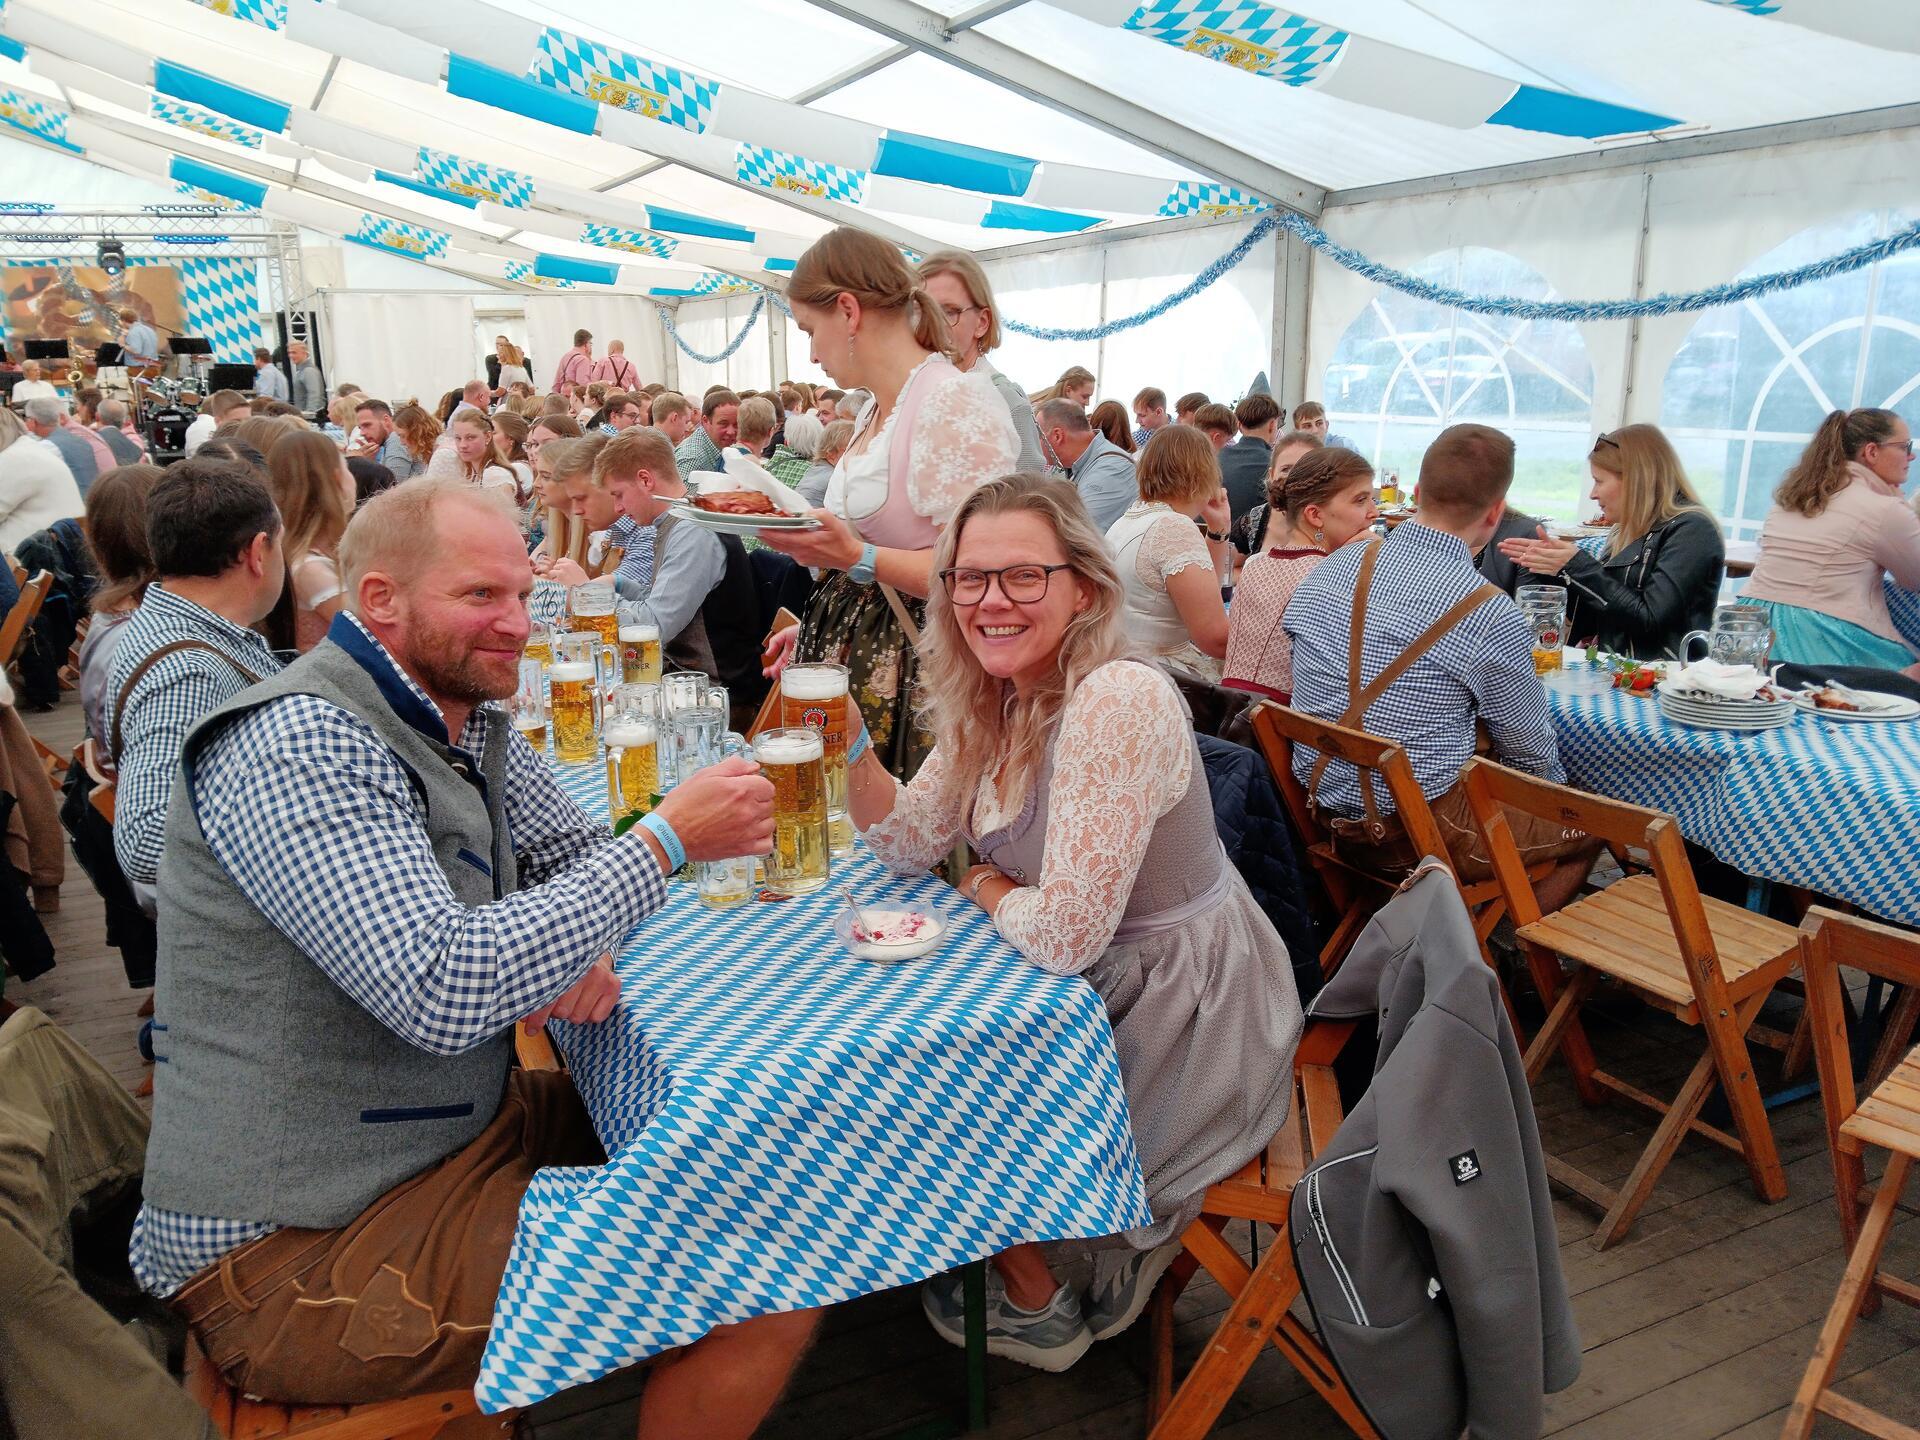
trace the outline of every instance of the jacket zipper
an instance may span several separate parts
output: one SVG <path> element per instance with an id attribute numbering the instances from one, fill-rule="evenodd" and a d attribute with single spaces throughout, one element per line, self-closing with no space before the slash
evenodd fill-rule
<path id="1" fill-rule="evenodd" d="M 1320 1182 L 1323 1172 L 1335 1165 L 1377 1154 L 1376 1146 L 1329 1162 L 1314 1171 L 1309 1181 L 1307 1201 L 1309 1214 L 1335 1280 L 1350 1308 L 1355 1324 L 1370 1326 L 1356 1286 L 1332 1239 L 1321 1202 Z"/>

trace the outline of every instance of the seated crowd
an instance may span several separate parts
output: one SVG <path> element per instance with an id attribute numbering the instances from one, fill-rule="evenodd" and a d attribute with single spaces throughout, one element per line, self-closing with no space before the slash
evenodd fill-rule
<path id="1" fill-rule="evenodd" d="M 503 714 L 529 634 L 591 579 L 653 609 L 670 664 L 725 684 L 744 730 L 782 665 L 826 659 L 851 669 L 849 810 L 875 854 L 903 871 L 937 865 L 964 841 L 980 858 L 957 888 L 1033 966 L 1085 979 L 1108 1005 L 1153 1222 L 1092 1250 L 1091 1280 L 1069 1280 L 1060 1255 L 1024 1244 L 993 1260 L 988 1349 L 1055 1371 L 1137 1320 L 1206 1190 L 1258 1154 L 1283 1118 L 1303 1015 L 1288 943 L 1222 848 L 1184 685 L 1242 690 L 1400 743 L 1462 878 L 1485 878 L 1490 863 L 1459 779 L 1476 749 L 1532 776 L 1566 779 L 1516 585 L 1564 585 L 1572 638 L 1659 658 L 1709 618 L 1723 583 L 1724 542 L 1659 429 L 1635 424 L 1598 436 L 1587 459 L 1604 536 L 1582 545 L 1508 511 L 1515 442 L 1482 424 L 1442 429 L 1419 458 L 1417 508 L 1382 537 L 1373 463 L 1312 403 L 1143 391 L 1094 407 L 1095 376 L 1077 366 L 1031 397 L 988 363 L 1001 323 L 978 262 L 951 251 L 909 265 L 876 237 L 837 229 L 798 260 L 787 288 L 796 324 L 837 386 L 676 394 L 580 329 L 540 395 L 525 354 L 501 336 L 488 372 L 430 407 L 342 387 L 308 407 L 215 391 L 168 469 L 147 465 L 115 401 L 78 415 L 49 393 L 0 414 L 0 550 L 84 517 L 97 591 L 78 670 L 88 729 L 117 796 L 111 834 L 125 920 L 154 958 L 158 1085 L 132 1264 L 141 1284 L 185 1314 L 220 1371 L 250 1394 L 328 1406 L 464 1386 L 477 1372 L 521 1197 L 537 1166 L 598 1163 L 600 1143 L 566 1082 L 511 1067 L 515 1022 L 604 1020 L 620 996 L 607 953 L 665 903 L 671 863 L 765 852 L 773 786 L 733 759 L 675 786 L 647 820 L 617 838 L 582 812 Z M 1905 669 L 1916 660 L 1890 622 L 1881 577 L 1920 586 L 1920 520 L 1900 499 L 1913 441 L 1891 411 L 1832 415 L 1778 493 L 1746 598 L 1771 612 L 1780 657 Z M 816 1323 L 797 1313 L 719 1330 L 650 1366 L 640 1401 L 641 1435 L 749 1435 L 776 1400 Z M 757 458 L 816 507 L 820 526 L 748 545 L 669 511 L 731 452 Z M 1297 747 L 1294 774 L 1338 849 L 1379 869 L 1415 862 L 1387 795 L 1346 763 Z M 1572 898 L 1595 858 L 1592 841 L 1514 814 L 1509 821 L 1547 910 Z M 926 1284 L 926 1316 L 955 1345 L 966 1339 L 958 1275 Z"/>

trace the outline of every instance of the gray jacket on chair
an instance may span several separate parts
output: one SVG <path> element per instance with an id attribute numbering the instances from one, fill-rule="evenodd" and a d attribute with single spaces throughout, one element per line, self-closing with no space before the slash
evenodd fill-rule
<path id="1" fill-rule="evenodd" d="M 1289 1228 L 1298 1270 L 1325 1344 L 1340 1372 L 1383 1440 L 1532 1440 L 1541 1433 L 1544 1395 L 1569 1386 L 1580 1372 L 1580 1346 L 1560 1264 L 1545 1170 L 1527 1081 L 1496 978 L 1481 958 L 1466 910 L 1444 865 L 1430 859 L 1372 920 L 1342 966 L 1308 1009 L 1313 1018 L 1379 1017 L 1379 1049 L 1372 1084 L 1292 1193 Z"/>

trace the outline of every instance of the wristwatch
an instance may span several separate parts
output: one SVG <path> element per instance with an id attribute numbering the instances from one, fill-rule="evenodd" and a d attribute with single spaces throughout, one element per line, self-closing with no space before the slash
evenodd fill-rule
<path id="1" fill-rule="evenodd" d="M 872 584 L 876 578 L 877 547 L 871 543 L 866 543 L 857 562 L 848 569 L 847 573 L 851 579 L 862 584 Z"/>

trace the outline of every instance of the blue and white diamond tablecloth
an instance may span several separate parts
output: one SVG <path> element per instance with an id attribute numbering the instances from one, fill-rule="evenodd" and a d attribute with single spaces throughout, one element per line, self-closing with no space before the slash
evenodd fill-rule
<path id="1" fill-rule="evenodd" d="M 884 968 L 849 958 L 830 932 L 838 891 L 719 913 L 697 905 L 691 885 L 675 884 L 668 906 L 639 926 L 616 961 L 625 988 L 621 1009 L 602 1026 L 553 1028 L 611 1159 L 602 1168 L 542 1170 L 525 1196 L 475 1394 L 485 1411 L 523 1406 L 754 1315 L 824 1305 L 921 1279 L 1020 1242 L 1113 1234 L 1149 1222 L 1110 1026 L 1098 995 L 1080 979 L 1049 976 L 1020 960 L 980 913 L 931 876 L 895 878 L 864 852 L 834 868 L 872 902 L 944 908 L 953 931 L 944 950 L 908 965 Z M 603 769 L 557 766 L 562 785 L 594 815 L 606 815 Z"/>
<path id="2" fill-rule="evenodd" d="M 1920 924 L 1920 869 L 1910 861 L 1911 838 L 1920 832 L 1920 723 L 1837 723 L 1804 713 L 1776 731 L 1733 733 L 1692 729 L 1664 719 L 1652 697 L 1611 690 L 1588 696 L 1548 689 L 1548 701 L 1562 757 L 1574 786 L 1674 814 L 1685 836 L 1749 875 L 1803 886 L 1844 899 L 1895 923 Z"/>

